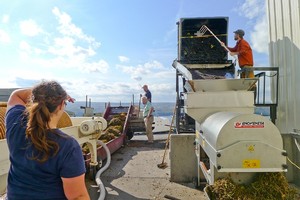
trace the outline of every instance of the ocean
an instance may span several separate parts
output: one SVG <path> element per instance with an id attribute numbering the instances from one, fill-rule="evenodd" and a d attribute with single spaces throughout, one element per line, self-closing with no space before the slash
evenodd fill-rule
<path id="1" fill-rule="evenodd" d="M 154 102 L 152 104 L 155 109 L 154 116 L 166 117 L 170 119 L 171 119 L 174 111 L 175 102 Z M 77 101 L 79 102 L 72 103 L 68 103 L 66 109 L 67 110 L 73 112 L 78 117 L 83 116 L 84 112 L 84 110 L 80 108 L 86 106 L 86 102 L 84 101 Z M 104 102 L 91 102 L 91 107 L 95 108 L 94 109 L 94 113 L 103 113 L 105 109 L 106 104 L 108 103 Z M 266 116 L 270 116 L 270 113 L 269 108 L 263 107 L 258 107 L 255 109 L 255 113 L 261 115 Z M 111 106 L 128 106 L 131 104 L 129 103 L 118 103 L 114 102 L 116 103 L 111 103 Z M 142 109 L 143 108 L 143 104 L 141 103 L 140 105 Z M 137 105 L 139 104 L 134 104 Z"/>
<path id="2" fill-rule="evenodd" d="M 158 116 L 171 118 L 173 114 L 175 103 L 176 102 L 154 102 L 156 103 L 152 103 L 152 104 L 155 109 L 154 116 Z M 80 108 L 86 106 L 86 102 L 84 101 L 79 101 L 77 102 L 71 103 L 67 103 L 67 105 L 66 110 L 69 111 L 74 112 L 75 116 L 79 117 L 84 115 L 84 109 Z M 91 106 L 90 107 L 94 108 L 94 113 L 103 113 L 105 109 L 105 107 L 107 103 L 105 102 L 91 102 Z M 128 106 L 132 104 L 130 103 L 110 103 L 112 107 L 113 106 Z M 143 108 L 143 104 L 141 102 L 140 107 Z M 134 105 L 138 105 L 138 102 L 137 104 Z"/>

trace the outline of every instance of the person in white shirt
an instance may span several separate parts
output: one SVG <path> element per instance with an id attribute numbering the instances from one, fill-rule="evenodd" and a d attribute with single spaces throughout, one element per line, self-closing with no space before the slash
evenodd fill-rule
<path id="1" fill-rule="evenodd" d="M 147 144 L 148 143 L 153 143 L 153 138 L 152 125 L 154 120 L 153 111 L 154 109 L 151 103 L 147 98 L 146 96 L 142 96 L 141 100 L 144 105 L 143 115 L 144 119 L 144 121 L 146 129 L 146 134 L 148 138 Z"/>

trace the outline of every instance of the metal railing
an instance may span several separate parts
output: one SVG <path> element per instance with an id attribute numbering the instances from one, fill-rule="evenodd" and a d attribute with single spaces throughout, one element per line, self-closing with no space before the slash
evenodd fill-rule
<path id="1" fill-rule="evenodd" d="M 275 124 L 275 123 L 277 116 L 278 95 L 278 90 L 279 72 L 279 68 L 277 67 L 254 67 L 252 68 L 248 68 L 239 70 L 238 72 L 251 71 L 258 72 L 260 73 L 255 74 L 255 77 L 258 78 L 256 90 L 255 95 L 256 93 L 255 101 L 255 103 L 254 101 L 256 107 L 269 107 L 271 121 Z M 266 83 L 267 79 L 267 77 L 271 83 L 271 80 L 276 83 L 275 84 L 275 92 L 274 90 L 270 91 L 267 87 L 271 88 L 271 86 Z M 271 96 L 272 94 L 276 96 L 274 98 L 268 102 L 266 98 Z M 268 75 L 267 72 L 274 72 L 272 75 Z"/>

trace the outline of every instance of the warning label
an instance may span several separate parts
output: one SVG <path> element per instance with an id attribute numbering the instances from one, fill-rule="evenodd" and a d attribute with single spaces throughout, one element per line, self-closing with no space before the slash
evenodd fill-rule
<path id="1" fill-rule="evenodd" d="M 260 160 L 243 160 L 243 163 L 242 164 L 243 168 L 260 168 Z"/>
<path id="2" fill-rule="evenodd" d="M 249 122 L 246 121 L 242 122 L 235 122 L 234 124 L 234 128 L 264 128 L 264 122 L 259 122 L 261 121 L 255 122 Z"/>

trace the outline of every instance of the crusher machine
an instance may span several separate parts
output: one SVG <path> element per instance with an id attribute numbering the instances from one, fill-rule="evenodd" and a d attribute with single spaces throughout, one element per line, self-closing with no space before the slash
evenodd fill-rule
<path id="1" fill-rule="evenodd" d="M 103 136 L 108 136 L 111 124 L 110 123 L 112 119 L 116 117 L 122 121 L 122 127 L 119 133 L 112 138 L 108 140 L 104 141 L 109 151 L 111 155 L 112 154 L 122 147 L 127 140 L 132 138 L 128 135 L 129 123 L 131 114 L 133 109 L 132 105 L 128 106 L 123 106 L 121 105 L 117 106 L 113 106 L 109 103 L 105 104 L 105 109 L 103 113 L 102 112 L 102 117 L 97 116 L 98 114 L 95 115 L 93 111 L 95 109 L 91 106 L 91 102 L 89 102 L 89 106 L 86 102 L 87 107 L 81 107 L 84 111 L 84 117 L 62 117 L 61 122 L 65 119 L 70 122 L 66 124 L 62 124 L 57 127 L 64 128 L 64 127 L 68 129 L 69 126 L 80 125 L 82 121 L 88 119 L 92 120 L 103 119 L 107 123 L 104 129 Z M 87 173 L 89 173 L 90 179 L 94 180 L 96 173 L 102 166 L 103 161 L 107 159 L 108 155 L 103 145 L 98 145 L 94 148 L 88 148 L 93 150 L 94 152 L 89 151 L 87 152 L 83 151 L 83 156 L 85 160 L 86 165 Z M 100 134 L 97 139 L 98 140 L 98 144 L 101 139 Z M 123 114 L 123 118 L 118 118 Z M 93 155 L 97 155 L 96 157 Z"/>
<path id="2" fill-rule="evenodd" d="M 235 78 L 235 70 L 234 66 L 227 56 L 227 52 L 209 32 L 203 36 L 196 35 L 197 31 L 204 25 L 208 27 L 227 45 L 227 28 L 228 18 L 222 17 L 220 18 L 187 18 L 181 19 L 178 23 L 178 59 L 173 62 L 173 66 L 176 70 L 177 112 L 177 133 L 183 132 L 188 129 L 182 128 L 185 124 L 188 118 L 193 119 L 194 130 L 195 134 L 195 151 L 197 159 L 197 169 L 198 173 L 197 182 L 197 186 L 205 184 L 213 184 L 217 179 L 230 176 L 233 181 L 240 184 L 251 182 L 255 174 L 261 172 L 283 172 L 287 171 L 286 159 L 286 152 L 283 148 L 283 143 L 281 135 L 276 126 L 266 117 L 254 114 L 254 93 L 251 89 L 257 80 L 256 78 L 250 79 L 241 79 Z"/>

